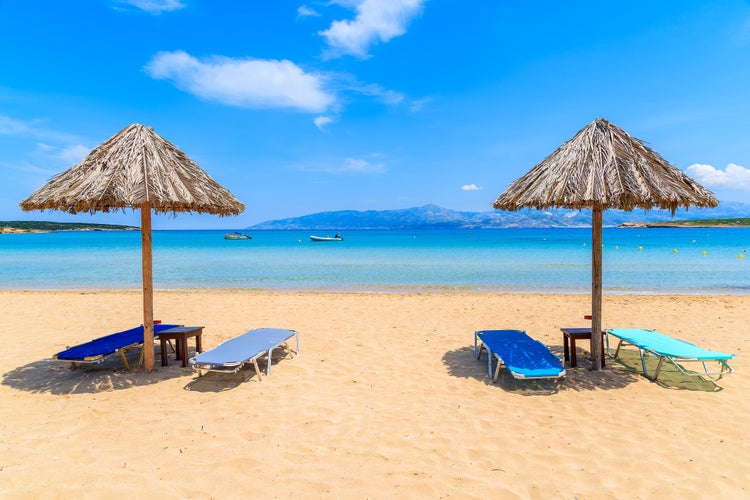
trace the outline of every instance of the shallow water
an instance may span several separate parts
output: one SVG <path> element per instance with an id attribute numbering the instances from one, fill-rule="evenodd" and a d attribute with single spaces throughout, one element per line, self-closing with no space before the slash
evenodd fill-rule
<path id="1" fill-rule="evenodd" d="M 312 231 L 253 231 L 251 240 L 223 240 L 224 231 L 155 231 L 153 235 L 154 286 L 160 289 L 226 288 L 295 291 L 444 291 L 448 290 L 589 293 L 591 286 L 591 229 L 510 229 L 484 230 L 427 230 L 409 231 L 355 230 L 344 232 L 344 242 L 311 242 L 308 235 L 324 233 Z M 750 294 L 750 259 L 743 258 L 750 243 L 750 229 L 653 228 L 647 229 L 604 228 L 603 275 L 605 293 L 649 293 Z M 140 233 L 136 231 L 97 231 L 0 235 L 0 289 L 140 289 Z"/>

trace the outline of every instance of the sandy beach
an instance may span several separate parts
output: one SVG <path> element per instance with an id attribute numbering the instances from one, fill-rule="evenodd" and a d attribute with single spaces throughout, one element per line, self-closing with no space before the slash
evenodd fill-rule
<path id="1" fill-rule="evenodd" d="M 150 374 L 138 369 L 126 371 L 117 355 L 98 366 L 74 370 L 50 357 L 70 345 L 141 324 L 142 298 L 137 292 L 38 292 L 0 291 L 4 331 L 0 418 L 0 497 L 9 498 L 125 497 L 130 498 L 377 498 L 737 498 L 749 496 L 750 398 L 747 327 L 750 317 L 746 296 L 604 296 L 604 327 L 650 327 L 710 349 L 735 353 L 735 372 L 714 383 L 671 377 L 661 385 L 643 378 L 633 357 L 612 363 L 599 373 L 588 370 L 588 343 L 579 344 L 579 363 L 559 382 L 515 381 L 505 371 L 495 385 L 489 382 L 485 362 L 473 358 L 473 332 L 480 329 L 521 328 L 562 356 L 561 327 L 588 326 L 582 315 L 591 307 L 588 295 L 529 295 L 474 293 L 391 294 L 227 292 L 156 292 L 155 317 L 165 322 L 205 326 L 203 344 L 206 349 L 255 327 L 293 328 L 300 332 L 301 356 L 274 362 L 270 377 L 242 379 L 237 375 L 209 373 L 203 377 L 176 362 L 171 352 L 169 367 L 158 367 Z"/>

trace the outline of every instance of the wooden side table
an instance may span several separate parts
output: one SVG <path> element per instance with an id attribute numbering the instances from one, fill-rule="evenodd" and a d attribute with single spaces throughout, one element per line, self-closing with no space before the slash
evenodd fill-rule
<path id="1" fill-rule="evenodd" d="M 176 359 L 182 361 L 182 366 L 187 367 L 187 339 L 191 337 L 195 337 L 196 347 L 196 352 L 202 352 L 202 334 L 203 326 L 183 326 L 172 328 L 159 332 L 160 345 L 161 349 L 161 362 L 162 366 L 168 366 L 168 355 L 166 346 L 168 340 L 175 340 L 176 344 Z"/>
<path id="2" fill-rule="evenodd" d="M 584 327 L 582 328 L 560 328 L 563 334 L 564 354 L 564 360 L 569 362 L 569 367 L 575 367 L 577 364 L 576 349 L 576 340 L 587 339 L 591 340 L 592 330 L 590 327 Z M 601 351 L 602 367 L 605 366 L 605 356 L 604 337 L 606 333 L 603 329 L 602 332 L 602 344 Z"/>

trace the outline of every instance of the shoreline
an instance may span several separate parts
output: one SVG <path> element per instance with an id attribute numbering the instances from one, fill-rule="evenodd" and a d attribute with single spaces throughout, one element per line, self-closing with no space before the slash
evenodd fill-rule
<path id="1" fill-rule="evenodd" d="M 364 288 L 360 289 L 344 288 L 340 289 L 328 288 L 312 288 L 306 289 L 223 287 L 196 286 L 189 288 L 154 288 L 154 294 L 165 293 L 217 293 L 240 294 L 244 293 L 255 294 L 346 294 L 401 295 L 451 295 L 455 294 L 528 295 L 554 296 L 558 295 L 591 296 L 591 290 L 556 289 L 552 290 L 520 289 L 515 290 L 504 288 L 493 289 L 472 287 L 423 287 L 405 288 L 399 287 L 387 288 Z M 669 296 L 692 297 L 728 296 L 745 297 L 750 295 L 750 290 L 741 289 L 723 290 L 707 290 L 701 291 L 680 289 L 664 290 L 608 290 L 605 286 L 602 296 Z M 68 288 L 5 288 L 0 286 L 0 293 L 27 292 L 52 293 L 83 293 L 87 294 L 104 293 L 142 293 L 141 287 L 119 288 L 72 287 Z"/>

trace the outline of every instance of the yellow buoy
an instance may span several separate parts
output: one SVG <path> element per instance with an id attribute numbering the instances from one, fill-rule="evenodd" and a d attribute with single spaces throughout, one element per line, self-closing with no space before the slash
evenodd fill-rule
<path id="1" fill-rule="evenodd" d="M 739 258 L 741 259 L 745 257 L 744 256 L 743 254 L 739 254 Z"/>
<path id="2" fill-rule="evenodd" d="M 673 249 L 673 253 L 677 253 L 679 251 L 676 249 L 677 248 Z"/>
<path id="3" fill-rule="evenodd" d="M 643 249 L 642 245 L 641 247 L 640 245 L 638 248 L 639 251 L 642 251 Z"/>
<path id="4" fill-rule="evenodd" d="M 616 245 L 615 249 L 616 247 L 616 250 L 619 250 L 619 245 Z"/>
<path id="5" fill-rule="evenodd" d="M 702 253 L 702 255 L 705 255 L 703 256 L 707 255 L 707 251 L 704 250 Z"/>

